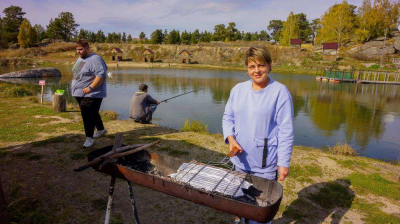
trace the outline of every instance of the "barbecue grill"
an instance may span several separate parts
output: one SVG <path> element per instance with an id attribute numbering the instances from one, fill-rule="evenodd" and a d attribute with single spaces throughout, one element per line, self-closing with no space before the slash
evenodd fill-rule
<path id="1" fill-rule="evenodd" d="M 133 154 L 118 158 L 116 162 L 107 163 L 100 168 L 100 162 L 93 166 L 95 170 L 115 177 L 120 178 L 151 189 L 222 211 L 241 217 L 259 222 L 268 222 L 272 220 L 278 211 L 282 198 L 282 187 L 278 182 L 258 177 L 219 167 L 212 163 L 200 163 L 196 161 L 189 161 L 165 155 L 157 154 L 146 150 L 142 150 Z M 88 158 L 89 162 L 111 151 L 114 146 L 108 146 L 89 153 Z M 238 195 L 237 192 L 246 184 L 248 189 L 243 189 L 244 195 Z M 213 178 L 203 177 L 199 179 L 204 173 L 215 177 Z"/>

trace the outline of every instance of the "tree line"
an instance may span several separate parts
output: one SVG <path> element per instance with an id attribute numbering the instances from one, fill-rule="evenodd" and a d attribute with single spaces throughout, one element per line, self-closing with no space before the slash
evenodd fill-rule
<path id="1" fill-rule="evenodd" d="M 22 47 L 30 47 L 47 38 L 58 39 L 66 41 L 73 41 L 79 39 L 86 39 L 90 42 L 105 43 L 141 43 L 164 44 L 195 44 L 203 42 L 221 41 L 225 42 L 240 41 L 274 41 L 289 47 L 291 39 L 301 39 L 307 43 L 319 44 L 329 42 L 337 42 L 341 45 L 352 43 L 363 43 L 377 37 L 390 35 L 395 29 L 398 22 L 400 2 L 396 0 L 364 0 L 360 7 L 352 5 L 345 0 L 341 3 L 337 3 L 332 6 L 319 18 L 310 21 L 304 13 L 295 14 L 291 11 L 286 20 L 271 20 L 265 30 L 254 32 L 246 32 L 237 30 L 235 22 L 231 22 L 226 26 L 222 24 L 215 25 L 213 32 L 196 30 L 192 32 L 178 30 L 174 29 L 170 31 L 159 29 L 154 30 L 148 38 L 145 33 L 141 32 L 138 38 L 134 38 L 125 32 L 119 33 L 114 32 L 105 34 L 101 29 L 96 32 L 83 29 L 78 30 L 79 25 L 75 21 L 73 14 L 69 12 L 61 12 L 55 19 L 51 18 L 46 28 L 37 24 L 33 25 L 24 17 L 25 13 L 20 6 L 11 6 L 3 10 L 4 17 L 0 19 L 0 47 L 5 48 L 17 42 Z"/>

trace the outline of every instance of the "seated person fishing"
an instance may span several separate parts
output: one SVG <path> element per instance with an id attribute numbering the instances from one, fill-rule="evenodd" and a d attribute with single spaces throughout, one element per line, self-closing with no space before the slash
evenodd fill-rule
<path id="1" fill-rule="evenodd" d="M 151 97 L 147 92 L 148 92 L 148 86 L 145 84 L 141 84 L 139 87 L 139 91 L 134 94 L 131 101 L 130 108 L 129 117 L 133 119 L 134 119 L 135 122 L 146 123 L 151 123 L 152 117 L 152 115 L 155 111 L 160 102 Z"/>

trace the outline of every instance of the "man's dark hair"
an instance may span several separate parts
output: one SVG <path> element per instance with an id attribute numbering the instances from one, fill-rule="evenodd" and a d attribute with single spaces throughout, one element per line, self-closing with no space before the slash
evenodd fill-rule
<path id="1" fill-rule="evenodd" d="M 141 91 L 144 91 L 148 89 L 148 86 L 145 84 L 141 84 L 139 87 L 140 92 Z"/>
<path id="2" fill-rule="evenodd" d="M 82 47 L 86 47 L 84 48 L 89 47 L 89 43 L 86 41 L 88 40 L 82 39 L 78 40 L 76 43 L 76 47 L 81 46 Z"/>

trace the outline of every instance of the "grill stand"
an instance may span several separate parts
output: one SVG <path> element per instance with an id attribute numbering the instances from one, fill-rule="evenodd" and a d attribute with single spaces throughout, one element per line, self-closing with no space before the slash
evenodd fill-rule
<path id="1" fill-rule="evenodd" d="M 107 206 L 105 221 L 105 224 L 109 224 L 111 213 L 112 203 L 115 186 L 116 178 L 117 177 L 113 176 L 112 175 L 109 190 L 109 194 Z M 135 201 L 131 183 L 130 181 L 127 181 L 131 204 L 133 210 L 135 221 L 136 224 L 140 224 Z M 117 148 L 120 148 L 122 144 L 122 135 L 121 133 L 117 133 L 115 138 L 113 147 L 112 152 L 115 152 Z M 106 161 L 105 161 L 101 166 L 103 166 L 104 165 Z M 114 159 L 113 162 L 116 162 L 116 159 Z M 111 161 L 107 161 L 108 162 L 110 162 Z"/>
<path id="2" fill-rule="evenodd" d="M 114 193 L 116 177 L 114 176 L 112 176 L 109 189 L 109 194 L 107 206 L 105 221 L 105 224 L 109 224 L 110 219 L 111 215 L 111 211 L 113 198 L 113 193 Z M 135 200 L 132 188 L 132 185 L 130 181 L 127 181 L 128 188 L 131 202 L 131 204 L 136 224 L 140 224 L 140 223 L 137 211 Z"/>

